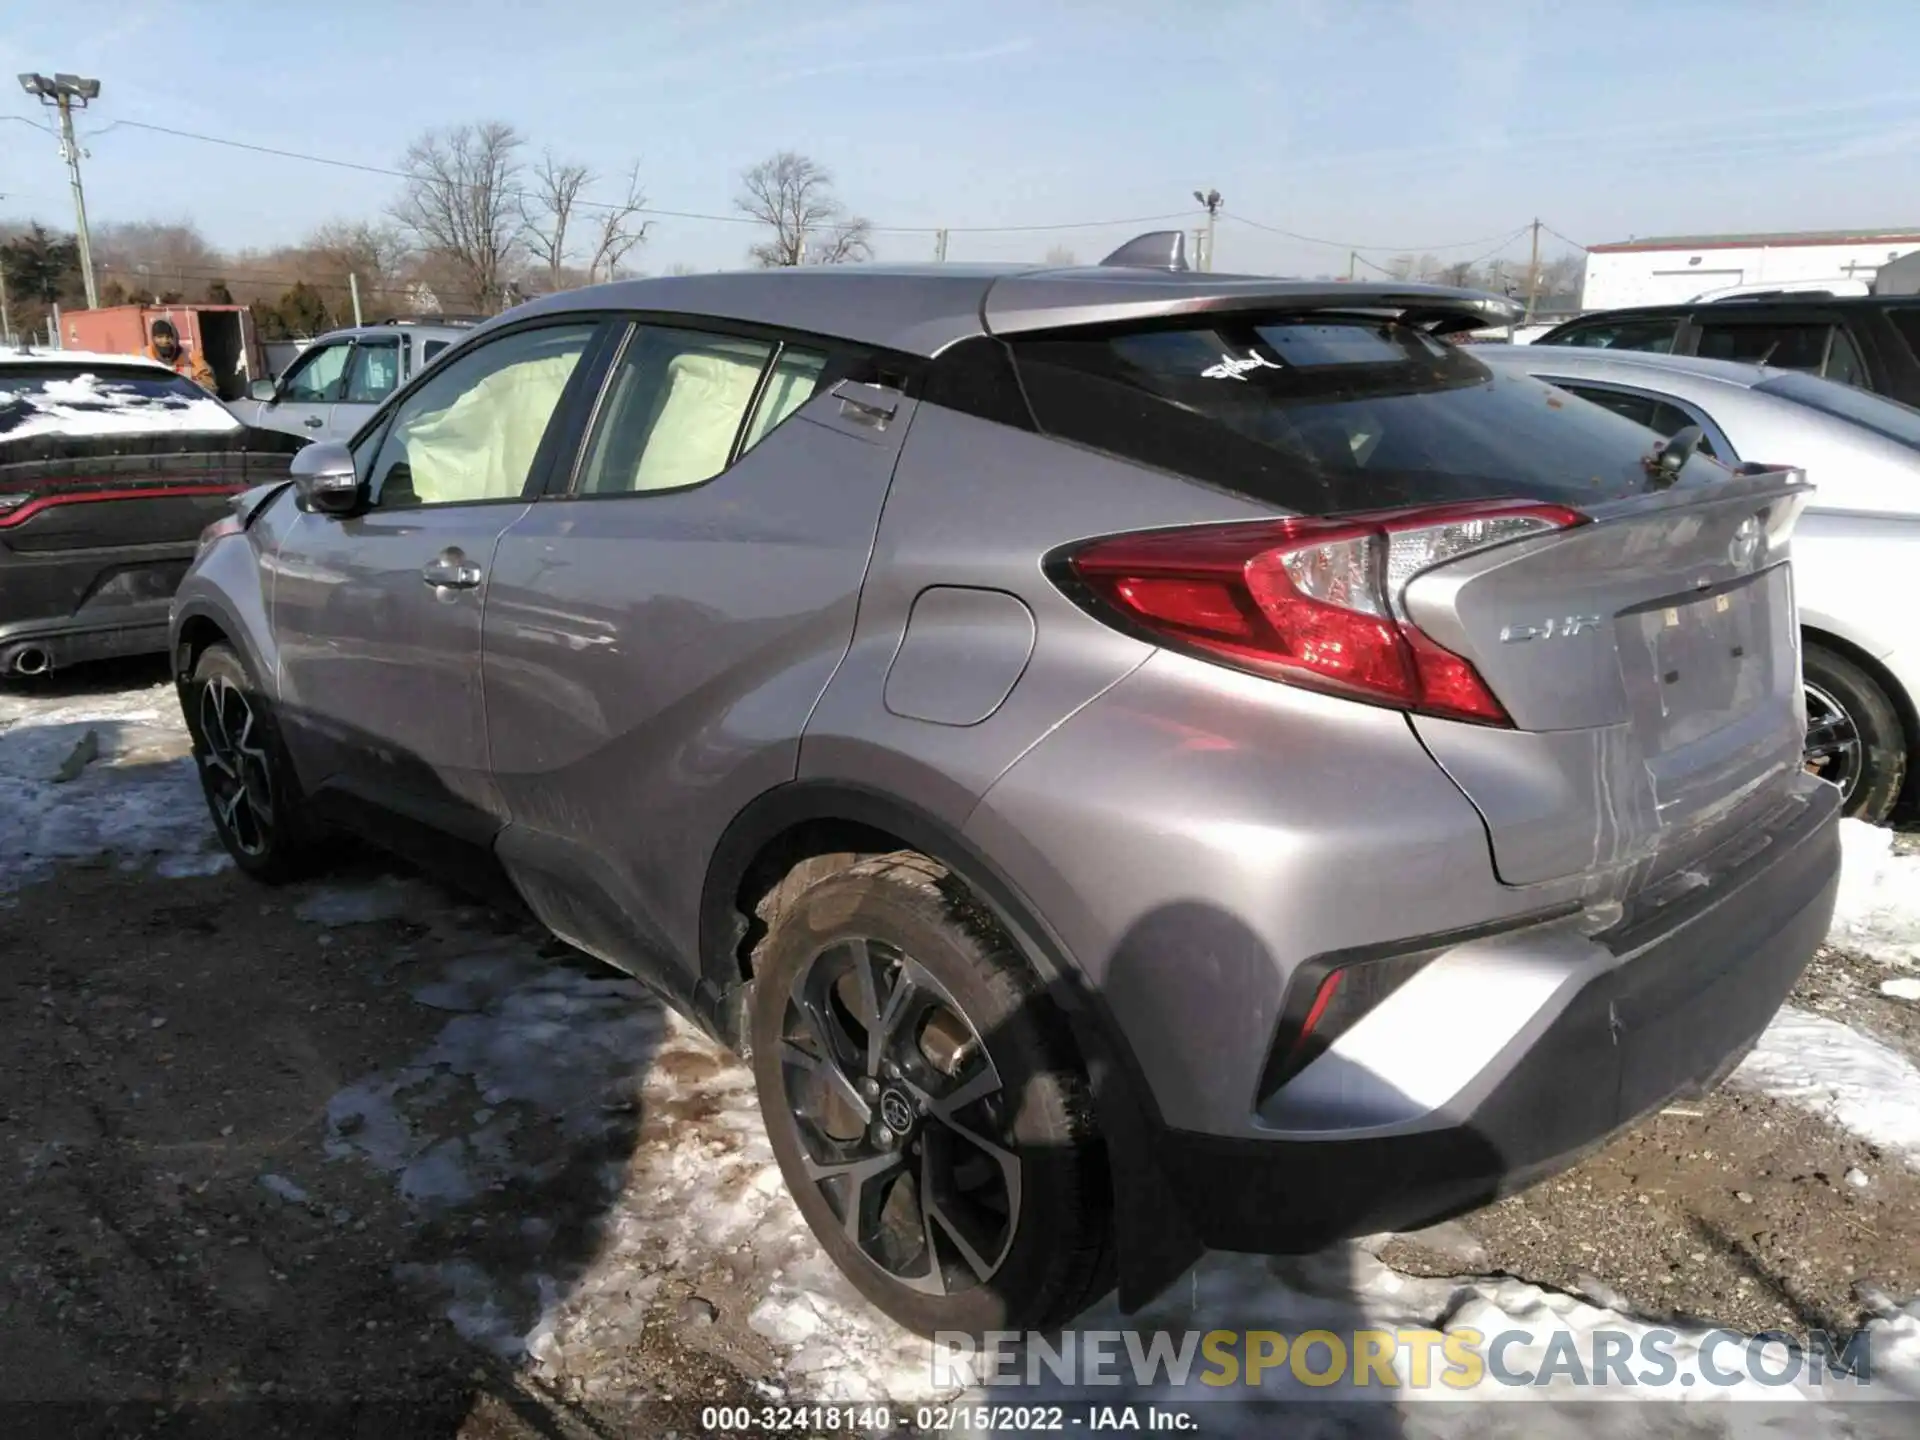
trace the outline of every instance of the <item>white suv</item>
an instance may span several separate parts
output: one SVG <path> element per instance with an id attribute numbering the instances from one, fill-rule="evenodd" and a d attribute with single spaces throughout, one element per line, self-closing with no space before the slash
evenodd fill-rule
<path id="1" fill-rule="evenodd" d="M 345 441 L 353 436 L 382 400 L 470 330 L 473 322 L 436 319 L 400 319 L 330 332 L 314 341 L 278 379 L 254 381 L 247 398 L 228 407 L 243 423 L 313 439 Z"/>

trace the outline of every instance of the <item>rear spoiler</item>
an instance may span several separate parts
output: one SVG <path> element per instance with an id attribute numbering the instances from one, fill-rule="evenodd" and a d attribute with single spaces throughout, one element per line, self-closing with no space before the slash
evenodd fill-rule
<path id="1" fill-rule="evenodd" d="M 984 300 L 981 315 L 988 333 L 1000 336 L 1203 314 L 1254 311 L 1322 311 L 1383 315 L 1438 335 L 1516 323 L 1524 317 L 1524 305 L 1508 297 L 1469 289 L 1413 283 L 1306 280 L 1193 272 L 1186 268 L 1184 241 L 1180 231 L 1159 231 L 1139 236 L 1109 254 L 1098 266 L 1067 270 L 1024 271 L 995 278 Z"/>

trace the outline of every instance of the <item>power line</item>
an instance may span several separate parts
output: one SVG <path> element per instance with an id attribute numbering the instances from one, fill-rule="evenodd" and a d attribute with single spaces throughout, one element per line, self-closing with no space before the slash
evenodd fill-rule
<path id="1" fill-rule="evenodd" d="M 94 137 L 123 126 L 203 143 L 402 180 L 414 178 L 403 170 L 282 149 L 227 137 L 208 135 L 145 122 L 121 119 L 93 133 Z M 1108 220 L 1002 226 L 917 226 L 873 225 L 868 228 L 876 233 L 934 235 L 943 227 L 951 233 L 1021 233 L 1106 228 L 1186 218 L 1189 210 L 1147 216 L 1125 217 Z M 631 207 L 581 198 L 574 201 L 578 207 L 609 211 L 624 211 L 667 218 L 759 226 L 766 223 L 753 216 L 687 211 L 654 206 Z M 532 191 L 506 190 L 501 193 L 520 199 L 538 199 Z"/>
<path id="2" fill-rule="evenodd" d="M 1301 242 L 1354 251 L 1431 252 L 1467 248 L 1488 243 L 1497 239 L 1504 245 L 1527 226 L 1523 226 L 1505 237 L 1484 236 L 1469 240 L 1439 244 L 1405 245 L 1368 245 L 1325 239 L 1306 235 L 1263 223 L 1233 212 L 1223 212 L 1226 218 L 1271 233 Z"/>
<path id="3" fill-rule="evenodd" d="M 1583 252 L 1588 251 L 1590 247 L 1573 240 L 1543 222 L 1541 228 L 1553 235 L 1564 243 Z"/>

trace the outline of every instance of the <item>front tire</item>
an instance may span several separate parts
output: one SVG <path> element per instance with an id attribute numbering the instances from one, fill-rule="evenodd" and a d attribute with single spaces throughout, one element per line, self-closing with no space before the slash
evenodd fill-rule
<path id="1" fill-rule="evenodd" d="M 752 1061 L 769 1138 L 790 1190 L 818 1240 L 861 1292 L 890 1317 L 914 1332 L 1047 1329 L 1070 1320 L 1108 1288 L 1109 1176 L 1093 1123 L 1086 1075 L 1063 1018 L 1020 955 L 951 876 L 923 856 L 902 852 L 858 863 L 805 889 L 775 916 L 759 949 L 750 1012 Z"/>
<path id="2" fill-rule="evenodd" d="M 1832 650 L 1809 642 L 1803 655 L 1803 675 L 1808 715 L 1806 768 L 1841 788 L 1844 814 L 1876 825 L 1887 821 L 1899 800 L 1907 775 L 1908 739 L 1897 708 L 1880 684 L 1859 665 Z"/>
<path id="3" fill-rule="evenodd" d="M 277 885 L 311 872 L 317 855 L 317 833 L 267 702 L 238 654 L 226 644 L 213 644 L 202 651 L 180 693 L 204 794 L 219 837 L 238 867 L 256 879 Z"/>

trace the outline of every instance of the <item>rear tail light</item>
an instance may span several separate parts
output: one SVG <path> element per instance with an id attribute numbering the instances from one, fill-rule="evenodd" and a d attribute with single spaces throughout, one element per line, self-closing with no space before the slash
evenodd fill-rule
<path id="1" fill-rule="evenodd" d="M 1164 645 L 1271 678 L 1395 708 L 1489 724 L 1510 724 L 1508 715 L 1470 663 L 1420 632 L 1406 616 L 1401 597 L 1411 578 L 1435 566 L 1511 541 L 1584 523 L 1585 517 L 1564 507 L 1521 501 L 1491 501 L 1346 517 L 1304 517 L 1122 535 L 1097 541 L 1073 553 L 1065 563 L 1072 576 L 1108 614 Z"/>

